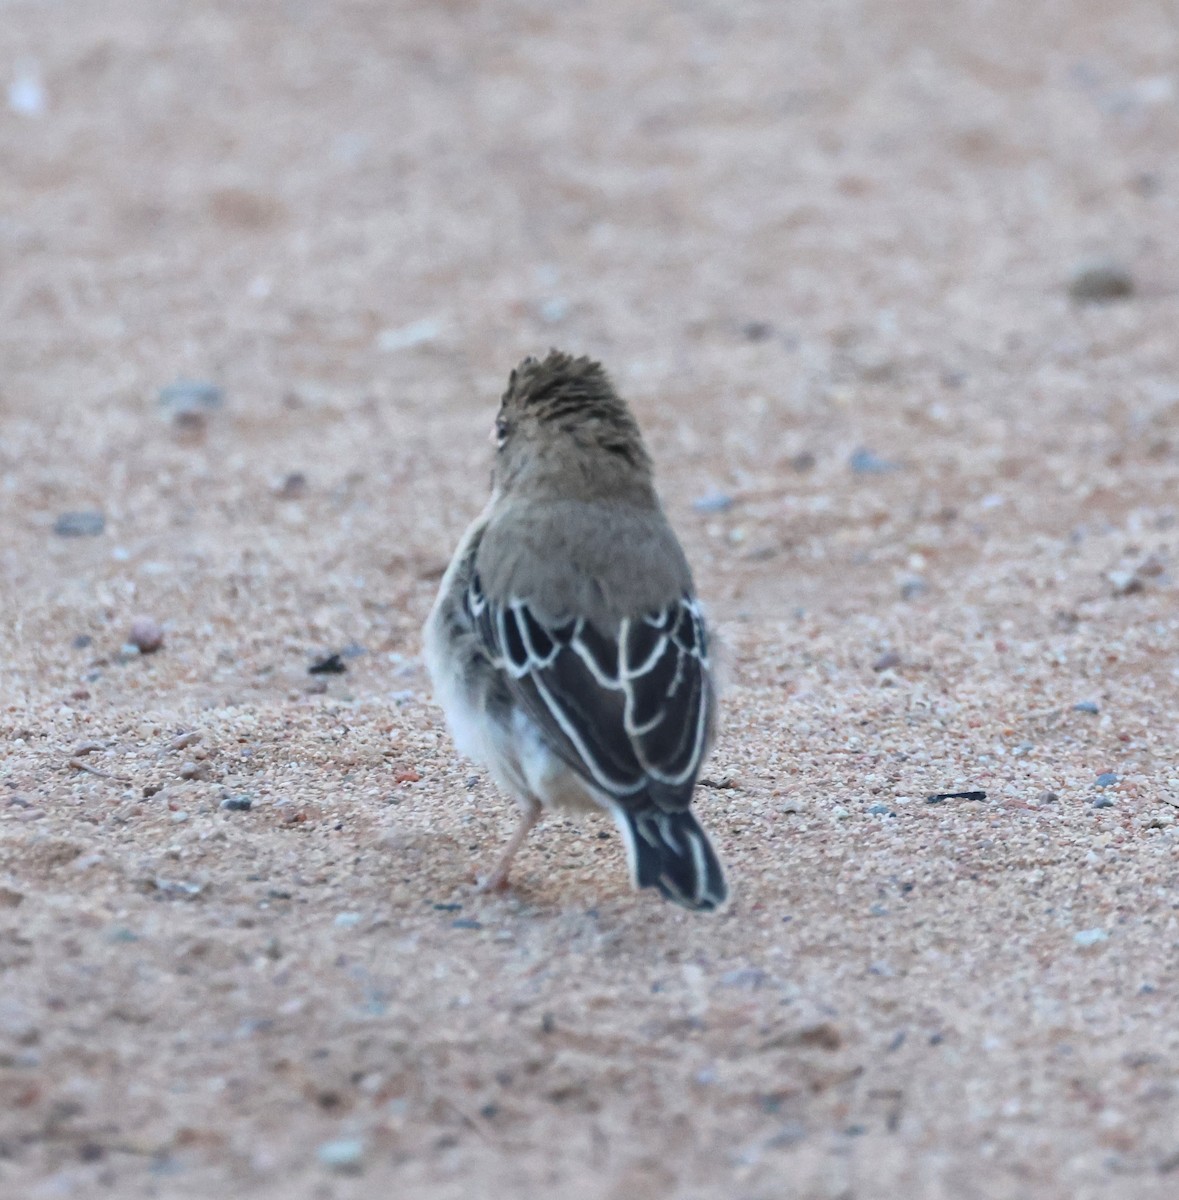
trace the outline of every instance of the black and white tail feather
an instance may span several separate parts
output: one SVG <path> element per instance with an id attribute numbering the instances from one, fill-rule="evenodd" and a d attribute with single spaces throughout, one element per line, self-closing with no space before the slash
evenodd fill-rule
<path id="1" fill-rule="evenodd" d="M 666 898 L 692 910 L 713 911 L 727 900 L 727 888 L 718 858 L 690 808 L 694 787 L 712 732 L 715 697 L 710 675 L 707 632 L 699 605 L 686 594 L 659 611 L 621 620 L 617 630 L 606 632 L 583 618 L 544 621 L 524 598 L 497 605 L 487 597 L 474 571 L 463 603 L 494 666 L 501 671 L 514 698 L 543 731 L 556 754 L 608 803 L 626 845 L 629 865 L 636 888 L 654 887 Z"/>
<path id="2" fill-rule="evenodd" d="M 615 803 L 613 810 L 615 821 L 624 839 L 632 877 L 637 888 L 654 887 L 667 899 L 693 910 L 713 911 L 727 899 L 727 887 L 721 866 L 707 836 L 690 810 L 666 811 L 653 804 L 641 809 Z"/>

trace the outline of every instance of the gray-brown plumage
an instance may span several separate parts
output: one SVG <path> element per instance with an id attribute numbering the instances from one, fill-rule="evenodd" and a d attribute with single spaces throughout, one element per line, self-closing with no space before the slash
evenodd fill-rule
<path id="1" fill-rule="evenodd" d="M 424 633 L 427 666 L 459 749 L 488 766 L 495 782 L 522 807 L 522 821 L 486 886 L 505 886 L 510 862 L 544 808 L 608 810 L 624 836 L 634 882 L 691 909 L 711 910 L 726 900 L 727 890 L 719 861 L 690 809 L 695 782 L 712 737 L 715 703 L 705 627 L 686 560 L 656 496 L 651 464 L 635 420 L 598 363 L 553 351 L 542 361 L 527 358 L 511 375 L 496 421 L 497 450 L 491 500 L 463 537 L 445 576 Z"/>

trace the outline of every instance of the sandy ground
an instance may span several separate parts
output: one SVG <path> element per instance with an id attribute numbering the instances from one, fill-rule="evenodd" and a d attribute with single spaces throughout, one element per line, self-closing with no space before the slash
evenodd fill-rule
<path id="1" fill-rule="evenodd" d="M 0 756 L 0 1197 L 302 1197 L 1056 1200 L 1179 1195 L 1179 614 L 1179 12 L 1169 0 L 605 3 L 16 2 L 0 10 Z M 735 901 L 711 920 L 630 892 L 613 828 L 550 822 L 532 837 L 508 897 L 474 896 L 468 877 L 497 854 L 515 818 L 481 773 L 457 759 L 427 694 L 417 635 L 452 543 L 486 493 L 489 424 L 508 368 L 551 344 L 602 358 L 635 406 L 729 660 L 723 731 L 697 805 L 728 864 Z M 1068 285 L 1090 259 L 1127 270 L 1134 293 L 1108 303 L 1077 303 Z M 137 614 L 163 624 L 164 648 L 138 657 L 122 648 Z M 54 524 L 73 512 L 101 512 L 102 533 L 63 536 Z M 221 404 L 168 393 L 179 379 L 215 383 Z M 987 799 L 926 802 L 937 791 L 982 791 Z M 336 651 L 346 674 L 307 674 Z"/>

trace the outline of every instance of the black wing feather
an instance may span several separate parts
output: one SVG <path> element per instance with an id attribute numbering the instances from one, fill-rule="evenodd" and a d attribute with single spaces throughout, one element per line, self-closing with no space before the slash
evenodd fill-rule
<path id="1" fill-rule="evenodd" d="M 689 596 L 674 602 L 664 610 L 624 622 L 610 635 L 582 620 L 547 626 L 522 599 L 499 607 L 482 594 L 476 578 L 467 604 L 489 653 L 505 672 L 512 693 L 548 736 L 557 754 L 582 777 L 620 801 L 644 793 L 670 811 L 687 808 L 710 732 L 712 699 L 705 630 L 698 607 Z"/>

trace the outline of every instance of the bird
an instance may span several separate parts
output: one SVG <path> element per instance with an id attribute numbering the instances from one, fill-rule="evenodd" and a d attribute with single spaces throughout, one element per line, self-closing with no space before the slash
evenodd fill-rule
<path id="1" fill-rule="evenodd" d="M 423 658 L 457 749 L 488 769 L 492 781 L 520 807 L 520 821 L 481 891 L 506 889 L 512 860 L 545 810 L 572 813 L 603 810 L 612 816 L 626 847 L 632 882 L 692 911 L 713 911 L 727 902 L 728 890 L 721 862 L 691 808 L 697 778 L 715 736 L 717 700 L 708 629 L 686 558 L 656 493 L 652 463 L 637 422 L 600 362 L 554 350 L 542 359 L 526 357 L 510 374 L 492 430 L 495 449 L 490 498 L 457 544 L 423 631 Z"/>

